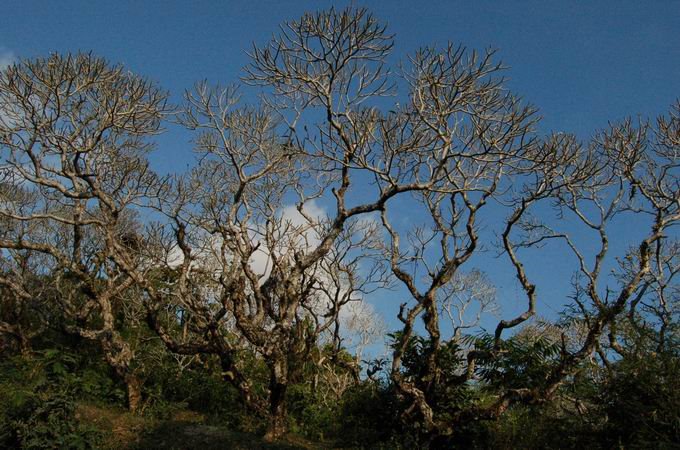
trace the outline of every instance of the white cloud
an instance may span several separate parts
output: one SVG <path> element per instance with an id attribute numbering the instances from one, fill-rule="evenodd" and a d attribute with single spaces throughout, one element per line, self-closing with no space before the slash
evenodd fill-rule
<path id="1" fill-rule="evenodd" d="M 281 216 L 285 221 L 289 221 L 294 226 L 303 226 L 308 224 L 308 222 L 298 210 L 295 205 L 289 205 L 284 207 L 282 211 Z M 327 216 L 326 210 L 318 205 L 315 201 L 310 201 L 304 204 L 303 211 L 309 217 L 318 222 L 326 218 Z"/>
<path id="2" fill-rule="evenodd" d="M 300 213 L 295 205 L 288 205 L 283 208 L 280 214 L 282 225 L 287 228 L 287 233 L 295 238 L 291 244 L 297 248 L 303 250 L 307 250 L 314 247 L 320 243 L 320 239 L 315 229 L 317 225 L 327 217 L 326 210 L 318 205 L 315 201 L 310 201 L 304 204 L 303 209 L 304 215 Z M 256 273 L 266 276 L 271 268 L 270 255 L 270 250 L 262 241 L 260 247 L 251 259 L 251 267 Z M 307 218 L 311 219 L 311 223 Z"/>
<path id="3" fill-rule="evenodd" d="M 313 200 L 304 204 L 302 214 L 295 205 L 287 205 L 281 208 L 279 215 L 281 219 L 275 240 L 282 247 L 273 249 L 268 248 L 264 239 L 264 229 L 252 231 L 251 239 L 260 245 L 258 249 L 250 258 L 250 268 L 261 277 L 260 283 L 264 283 L 268 277 L 272 267 L 271 253 L 275 251 L 277 255 L 290 254 L 291 247 L 303 252 L 314 248 L 320 243 L 319 224 L 328 219 L 328 212 Z M 377 343 L 384 334 L 386 327 L 382 315 L 357 292 L 352 292 L 352 299 L 340 309 L 341 334 L 344 346 L 361 358 L 367 347 Z M 221 269 L 220 264 L 215 262 L 221 257 L 221 237 L 209 237 L 194 253 L 196 259 L 195 264 L 206 268 L 215 263 L 215 273 L 219 273 Z M 333 279 L 334 275 L 321 271 L 316 274 L 320 284 L 340 289 L 340 297 L 349 296 L 347 281 Z M 321 317 L 332 307 L 330 300 L 321 294 L 308 303 Z M 171 267 L 175 267 L 182 263 L 184 257 L 177 247 L 171 249 L 167 257 L 167 264 Z M 377 217 L 369 216 L 364 219 L 366 223 L 377 222 Z"/>

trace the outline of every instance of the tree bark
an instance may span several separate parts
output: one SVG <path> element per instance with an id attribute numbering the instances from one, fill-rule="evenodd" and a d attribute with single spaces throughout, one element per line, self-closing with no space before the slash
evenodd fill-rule
<path id="1" fill-rule="evenodd" d="M 126 376 L 125 383 L 126 381 L 127 392 L 128 408 L 130 412 L 134 413 L 138 412 L 141 404 L 142 398 L 142 393 L 141 389 L 143 384 L 141 379 L 137 376 L 133 374 Z"/>
<path id="2" fill-rule="evenodd" d="M 128 344 L 115 332 L 105 336 L 100 342 L 104 352 L 106 361 L 113 369 L 117 377 L 125 384 L 127 392 L 127 401 L 129 411 L 134 413 L 138 411 L 141 404 L 142 396 L 141 390 L 143 383 L 142 379 L 135 372 L 131 365 L 134 358 L 134 353 Z"/>
<path id="3" fill-rule="evenodd" d="M 26 356 L 30 354 L 32 350 L 30 338 L 25 334 L 20 325 L 11 325 L 4 322 L 0 322 L 0 334 L 6 335 L 8 343 L 14 341 L 16 348 L 10 344 L 7 344 L 8 347 L 18 349 L 23 356 Z"/>
<path id="4" fill-rule="evenodd" d="M 270 407 L 270 414 L 268 427 L 264 439 L 270 442 L 276 441 L 283 437 L 288 431 L 287 422 L 287 414 L 286 395 L 288 380 L 288 368 L 285 360 L 275 360 L 270 367 L 270 395 L 269 399 Z"/>

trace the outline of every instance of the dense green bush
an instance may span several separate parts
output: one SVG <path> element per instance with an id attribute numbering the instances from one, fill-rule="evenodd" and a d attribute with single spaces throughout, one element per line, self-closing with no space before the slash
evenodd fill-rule
<path id="1" fill-rule="evenodd" d="M 92 372 L 83 380 L 74 369 L 78 359 L 71 354 L 50 348 L 32 358 L 14 357 L 0 363 L 0 396 L 3 400 L 0 404 L 0 448 L 95 448 L 101 437 L 99 432 L 89 427 L 83 426 L 77 421 L 75 399 L 79 394 L 87 391 L 87 395 L 100 394 L 105 391 L 99 384 L 99 377 L 94 377 Z"/>
<path id="2" fill-rule="evenodd" d="M 370 448 L 397 441 L 401 440 L 404 435 L 399 418 L 400 405 L 388 383 L 380 383 L 367 381 L 350 389 L 346 392 L 340 407 L 338 441 L 344 445 Z"/>
<path id="3" fill-rule="evenodd" d="M 326 405 L 319 396 L 317 391 L 313 390 L 310 384 L 297 384 L 291 386 L 288 391 L 289 409 L 289 419 L 291 422 L 291 430 L 314 440 L 322 440 L 336 434 L 337 430 L 337 419 L 340 412 L 337 404 Z"/>
<path id="4" fill-rule="evenodd" d="M 563 385 L 554 401 L 535 405 L 515 405 L 497 420 L 469 420 L 458 425 L 451 436 L 429 438 L 415 421 L 403 420 L 406 407 L 384 373 L 377 375 L 378 381 L 366 380 L 352 386 L 336 402 L 323 397 L 323 390 L 307 382 L 293 384 L 289 390 L 289 421 L 294 433 L 329 446 L 348 448 L 603 448 L 672 448 L 680 439 L 680 359 L 675 348 L 670 345 L 660 351 L 639 345 L 630 354 L 612 360 L 609 370 L 596 364 L 588 365 Z M 124 406 L 124 389 L 97 353 L 83 346 L 65 346 L 36 350 L 30 355 L 4 357 L 0 366 L 0 448 L 93 448 L 101 444 L 103 434 L 78 420 L 78 401 L 118 407 Z M 176 360 L 166 353 L 146 362 L 143 415 L 154 421 L 172 420 L 176 412 L 188 410 L 201 414 L 210 423 L 233 430 L 262 432 L 266 422 L 244 406 L 236 390 L 222 379 L 218 361 L 210 358 L 195 358 L 179 372 Z M 482 403 L 494 395 L 497 386 L 536 382 L 548 367 L 555 350 L 547 343 L 525 337 L 509 340 L 505 345 L 506 356 L 481 368 L 482 382 L 458 384 L 443 382 L 430 393 L 435 412 L 441 417 L 472 404 Z M 404 369 L 409 377 L 416 379 L 429 349 L 427 340 L 415 339 L 404 358 Z M 449 368 L 452 377 L 459 366 L 456 347 L 441 347 L 442 367 Z M 253 356 L 249 370 L 256 374 L 265 370 Z M 489 340 L 483 336 L 474 338 L 476 348 L 483 348 Z M 255 389 L 267 389 L 262 376 Z"/>
<path id="5" fill-rule="evenodd" d="M 608 419 L 605 425 L 603 434 L 605 442 L 613 446 L 621 446 L 629 448 L 669 448 L 680 445 L 680 357 L 670 352 L 649 354 L 642 358 L 625 358 L 615 365 L 612 375 L 604 385 L 600 397 L 600 402 Z"/>

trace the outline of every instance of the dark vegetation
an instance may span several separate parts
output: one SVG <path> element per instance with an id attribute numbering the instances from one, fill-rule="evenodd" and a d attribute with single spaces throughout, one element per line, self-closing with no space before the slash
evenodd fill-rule
<path id="1" fill-rule="evenodd" d="M 52 335 L 50 340 L 33 342 L 30 355 L 2 355 L 0 389 L 3 400 L 0 412 L 0 438 L 4 448 L 264 448 L 415 448 L 427 445 L 442 448 L 674 448 L 680 438 L 680 385 L 677 344 L 658 352 L 647 347 L 605 369 L 593 362 L 584 363 L 579 375 L 564 384 L 555 400 L 541 405 L 517 405 L 495 420 L 481 420 L 471 416 L 452 436 L 430 440 L 421 424 L 400 420 L 409 403 L 399 399 L 391 382 L 362 380 L 329 403 L 307 381 L 294 384 L 290 388 L 288 425 L 292 433 L 275 445 L 260 440 L 267 426 L 266 417 L 258 417 L 242 405 L 237 390 L 223 382 L 219 366 L 212 358 L 198 359 L 178 374 L 177 364 L 168 354 L 160 355 L 147 369 L 150 375 L 143 385 L 143 404 L 135 415 L 127 411 L 125 388 L 103 361 L 103 355 L 95 348 L 75 344 L 62 336 L 62 343 Z M 437 386 L 433 408 L 439 414 L 450 414 L 491 400 L 508 383 L 524 383 L 550 369 L 554 349 L 539 339 L 512 342 L 506 363 L 515 373 L 500 375 L 499 368 L 490 369 L 479 384 L 462 387 Z M 414 348 L 405 361 L 405 370 L 410 373 L 421 368 L 424 348 Z M 266 390 L 267 380 L 263 369 L 255 385 Z M 461 364 L 444 349 L 442 357 L 452 360 L 451 371 Z M 314 369 L 310 367 L 306 379 L 312 379 Z"/>
<path id="2" fill-rule="evenodd" d="M 186 93 L 183 105 L 169 105 L 168 94 L 151 82 L 91 54 L 59 55 L 16 63 L 0 72 L 0 448 L 675 448 L 680 444 L 679 249 L 677 227 L 680 216 L 680 105 L 655 120 L 614 124 L 585 143 L 568 134 L 538 135 L 536 110 L 507 91 L 492 52 L 480 54 L 454 46 L 422 49 L 391 73 L 387 65 L 393 38 L 366 10 L 346 9 L 309 14 L 284 26 L 268 45 L 254 48 L 242 82 L 261 95 L 258 105 L 244 104 L 235 88 L 213 88 L 204 83 Z M 541 295 L 542 277 L 526 269 L 524 263 L 554 245 L 574 264 L 561 313 L 547 321 L 536 317 L 537 305 L 557 302 Z M 146 159 L 166 120 L 184 126 L 191 134 L 198 161 L 188 173 L 160 176 Z M 471 257 L 492 247 L 515 276 L 527 307 L 514 318 L 504 317 L 504 300 L 485 273 L 498 267 L 469 267 Z M 399 328 L 388 334 L 361 300 L 389 288 L 400 299 Z M 375 337 L 388 343 L 387 356 L 368 355 L 365 348 Z M 611 232 L 626 222 L 629 235 Z M 480 325 L 496 320 L 491 332 Z"/>

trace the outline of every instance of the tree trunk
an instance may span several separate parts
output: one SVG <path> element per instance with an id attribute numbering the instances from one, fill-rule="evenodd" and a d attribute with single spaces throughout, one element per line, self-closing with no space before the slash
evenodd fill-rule
<path id="1" fill-rule="evenodd" d="M 130 412 L 137 412 L 141 404 L 142 397 L 141 390 L 143 382 L 141 378 L 136 374 L 131 366 L 134 354 L 129 345 L 116 334 L 105 339 L 101 343 L 103 349 L 105 354 L 105 358 L 109 365 L 113 368 L 116 375 L 126 386 L 128 408 Z"/>
<path id="2" fill-rule="evenodd" d="M 16 337 L 21 355 L 25 357 L 30 355 L 32 351 L 31 341 L 30 340 L 23 331 L 20 326 L 16 326 Z"/>
<path id="3" fill-rule="evenodd" d="M 11 325 L 4 322 L 0 322 L 0 334 L 6 335 L 6 347 L 14 349 L 18 349 L 20 353 L 24 356 L 30 355 L 32 349 L 30 339 L 23 331 L 20 325 Z M 16 343 L 16 347 L 12 345 Z"/>
<path id="4" fill-rule="evenodd" d="M 288 367 L 285 361 L 274 361 L 270 367 L 270 396 L 269 400 L 270 406 L 270 414 L 268 427 L 264 439 L 269 442 L 276 441 L 283 437 L 287 432 L 287 410 L 286 399 Z"/>
<path id="5" fill-rule="evenodd" d="M 128 408 L 130 412 L 135 413 L 138 411 L 141 404 L 142 396 L 141 390 L 142 386 L 142 382 L 140 378 L 135 375 L 127 375 L 125 379 L 127 390 Z"/>
<path id="6" fill-rule="evenodd" d="M 19 345 L 20 351 L 23 356 L 27 356 L 31 354 L 32 352 L 32 348 L 30 340 L 25 335 L 21 334 L 19 337 Z"/>

